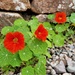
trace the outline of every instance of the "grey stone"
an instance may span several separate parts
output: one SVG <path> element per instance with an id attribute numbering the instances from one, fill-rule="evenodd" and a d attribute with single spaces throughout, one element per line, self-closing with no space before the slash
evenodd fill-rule
<path id="1" fill-rule="evenodd" d="M 57 75 L 55 70 L 53 69 L 51 69 L 51 75 Z"/>
<path id="2" fill-rule="evenodd" d="M 17 13 L 4 12 L 0 12 L 0 32 L 1 30 L 4 26 L 8 26 L 9 24 L 9 26 L 14 24 L 13 23 L 16 19 L 21 18 L 23 17 L 19 14 Z"/>
<path id="3" fill-rule="evenodd" d="M 70 13 L 72 8 L 74 7 L 74 3 L 72 2 L 75 2 L 74 0 L 33 0 L 31 3 L 31 7 L 32 11 L 33 11 L 37 13 L 54 13 L 58 11 L 63 11 L 67 13 Z"/>
<path id="4" fill-rule="evenodd" d="M 73 75 L 70 73 L 65 73 L 62 75 Z"/>
<path id="5" fill-rule="evenodd" d="M 58 73 L 65 73 L 66 71 L 65 66 L 63 61 L 61 61 L 54 67 L 57 74 Z"/>
<path id="6" fill-rule="evenodd" d="M 60 62 L 58 61 L 53 61 L 49 64 L 53 67 L 54 67 Z"/>
<path id="7" fill-rule="evenodd" d="M 72 62 L 67 68 L 68 72 L 73 73 L 75 73 L 75 62 L 73 60 Z"/>
<path id="8" fill-rule="evenodd" d="M 47 15 L 43 14 L 39 14 L 41 15 L 37 15 L 36 17 L 36 19 L 37 17 L 39 22 L 43 22 L 47 20 Z"/>
<path id="9" fill-rule="evenodd" d="M 30 8 L 30 4 L 29 0 L 0 0 L 0 9 L 7 10 L 20 11 L 25 11 Z"/>
<path id="10" fill-rule="evenodd" d="M 72 64 L 72 59 L 67 56 L 68 55 L 65 55 L 65 59 L 67 63 L 68 66 Z"/>

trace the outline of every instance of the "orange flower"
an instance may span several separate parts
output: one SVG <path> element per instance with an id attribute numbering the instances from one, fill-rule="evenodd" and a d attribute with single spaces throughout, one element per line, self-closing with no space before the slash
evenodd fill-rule
<path id="1" fill-rule="evenodd" d="M 24 37 L 22 33 L 18 32 L 10 32 L 6 34 L 4 41 L 4 47 L 9 51 L 14 54 L 15 53 L 18 51 L 23 49 L 25 45 L 24 42 Z"/>
<path id="2" fill-rule="evenodd" d="M 40 24 L 35 32 L 35 37 L 39 39 L 40 40 L 45 41 L 48 35 L 48 31 L 46 30 L 42 24 Z"/>
<path id="3" fill-rule="evenodd" d="M 58 23 L 65 23 L 66 21 L 66 13 L 64 12 L 57 12 L 55 16 L 55 21 Z"/>

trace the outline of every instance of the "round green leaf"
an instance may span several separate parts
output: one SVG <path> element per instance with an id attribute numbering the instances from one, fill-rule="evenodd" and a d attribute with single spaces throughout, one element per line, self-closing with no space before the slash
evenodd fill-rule
<path id="1" fill-rule="evenodd" d="M 46 75 L 46 68 L 44 64 L 40 62 L 37 64 L 36 65 L 34 69 L 35 69 L 35 75 Z"/>
<path id="2" fill-rule="evenodd" d="M 66 27 L 63 25 L 56 25 L 55 28 L 57 32 L 62 32 L 66 30 Z"/>
<path id="3" fill-rule="evenodd" d="M 39 62 L 44 63 L 42 64 L 46 65 L 46 57 L 42 55 L 40 55 L 39 57 L 38 55 Z"/>
<path id="4" fill-rule="evenodd" d="M 23 19 L 18 19 L 14 21 L 14 25 L 19 26 L 19 27 L 22 26 L 27 25 L 27 21 L 26 21 Z"/>
<path id="5" fill-rule="evenodd" d="M 0 48 L 0 66 L 2 67 L 8 65 L 10 65 L 14 67 L 16 66 L 20 66 L 21 62 L 20 58 L 19 57 L 18 53 L 14 54 L 13 54 L 9 52 L 2 46 L 2 48 Z"/>
<path id="6" fill-rule="evenodd" d="M 14 30 L 12 27 L 8 26 L 7 26 L 5 27 L 1 30 L 1 34 L 5 35 L 9 32 L 15 31 Z"/>
<path id="7" fill-rule="evenodd" d="M 48 33 L 53 35 L 54 33 L 53 29 L 50 23 L 48 22 L 44 22 L 44 24 L 43 22 L 44 26 L 48 31 Z"/>
<path id="8" fill-rule="evenodd" d="M 28 47 L 26 46 L 24 49 L 24 50 L 19 51 L 19 54 L 22 61 L 27 61 L 32 58 L 32 53 Z"/>
<path id="9" fill-rule="evenodd" d="M 48 17 L 48 19 L 53 20 L 55 16 L 54 14 L 50 14 L 46 17 Z"/>
<path id="10" fill-rule="evenodd" d="M 45 53 L 47 50 L 47 48 L 48 46 L 46 42 L 43 42 L 37 39 L 34 39 L 28 42 L 29 49 L 30 48 L 32 50 L 35 55 L 37 55 Z"/>
<path id="11" fill-rule="evenodd" d="M 53 38 L 53 43 L 57 46 L 63 46 L 64 44 L 64 37 L 63 37 L 60 35 L 55 35 Z"/>
<path id="12" fill-rule="evenodd" d="M 34 75 L 34 68 L 31 67 L 33 66 L 26 66 L 28 67 L 24 67 L 21 72 L 22 75 Z"/>
<path id="13" fill-rule="evenodd" d="M 75 13 L 71 13 L 70 20 L 72 23 L 75 23 Z"/>

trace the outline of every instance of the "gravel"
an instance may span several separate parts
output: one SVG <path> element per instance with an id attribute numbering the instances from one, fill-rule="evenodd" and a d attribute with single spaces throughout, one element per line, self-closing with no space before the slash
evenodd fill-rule
<path id="1" fill-rule="evenodd" d="M 52 48 L 50 49 L 49 47 L 48 51 L 51 53 L 52 57 L 48 59 L 47 60 L 47 66 L 46 67 L 47 71 L 47 75 L 75 75 L 75 43 L 71 44 L 67 44 L 60 48 L 58 47 Z"/>

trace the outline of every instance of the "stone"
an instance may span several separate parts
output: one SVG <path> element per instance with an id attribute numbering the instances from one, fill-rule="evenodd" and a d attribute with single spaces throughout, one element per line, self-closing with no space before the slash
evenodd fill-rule
<path id="1" fill-rule="evenodd" d="M 0 0 L 0 9 L 5 10 L 20 11 L 25 11 L 30 8 L 30 4 L 29 0 Z"/>
<path id="2" fill-rule="evenodd" d="M 67 63 L 67 65 L 71 65 L 72 63 L 72 59 L 70 58 L 66 55 L 65 54 L 65 59 Z"/>
<path id="3" fill-rule="evenodd" d="M 31 3 L 31 8 L 34 12 L 39 13 L 52 13 L 56 12 L 59 2 L 58 4 L 58 0 L 54 1 L 56 0 L 33 0 Z"/>
<path id="4" fill-rule="evenodd" d="M 74 61 L 70 58 L 66 56 L 65 57 L 66 61 L 68 66 L 67 69 L 68 72 L 75 73 L 75 61 Z"/>
<path id="5" fill-rule="evenodd" d="M 54 13 L 58 11 L 63 11 L 67 13 L 69 13 L 73 7 L 74 6 L 74 2 L 73 4 L 74 0 L 33 0 L 31 3 L 31 7 L 32 11 L 36 12 L 37 13 Z"/>
<path id="6" fill-rule="evenodd" d="M 4 26 L 8 26 L 13 25 L 13 23 L 16 19 L 21 18 L 23 17 L 19 14 L 17 13 L 4 12 L 0 12 L 0 32 L 1 30 Z"/>
<path id="7" fill-rule="evenodd" d="M 49 64 L 53 67 L 54 67 L 60 62 L 58 61 L 53 61 Z"/>
<path id="8" fill-rule="evenodd" d="M 65 73 L 62 75 L 73 75 L 70 73 Z"/>
<path id="9" fill-rule="evenodd" d="M 55 70 L 53 69 L 51 69 L 51 75 L 57 75 Z"/>
<path id="10" fill-rule="evenodd" d="M 46 70 L 47 75 L 49 72 L 50 74 L 50 70 Z"/>
<path id="11" fill-rule="evenodd" d="M 67 71 L 71 73 L 75 73 L 75 62 L 73 60 L 72 62 L 69 66 L 68 64 Z"/>
<path id="12" fill-rule="evenodd" d="M 43 14 L 39 14 L 41 15 L 37 15 L 36 18 L 37 18 L 39 22 L 45 22 L 47 19 L 47 15 Z"/>
<path id="13" fill-rule="evenodd" d="M 63 61 L 61 60 L 54 68 L 57 74 L 58 73 L 65 73 L 66 71 L 65 66 Z"/>

